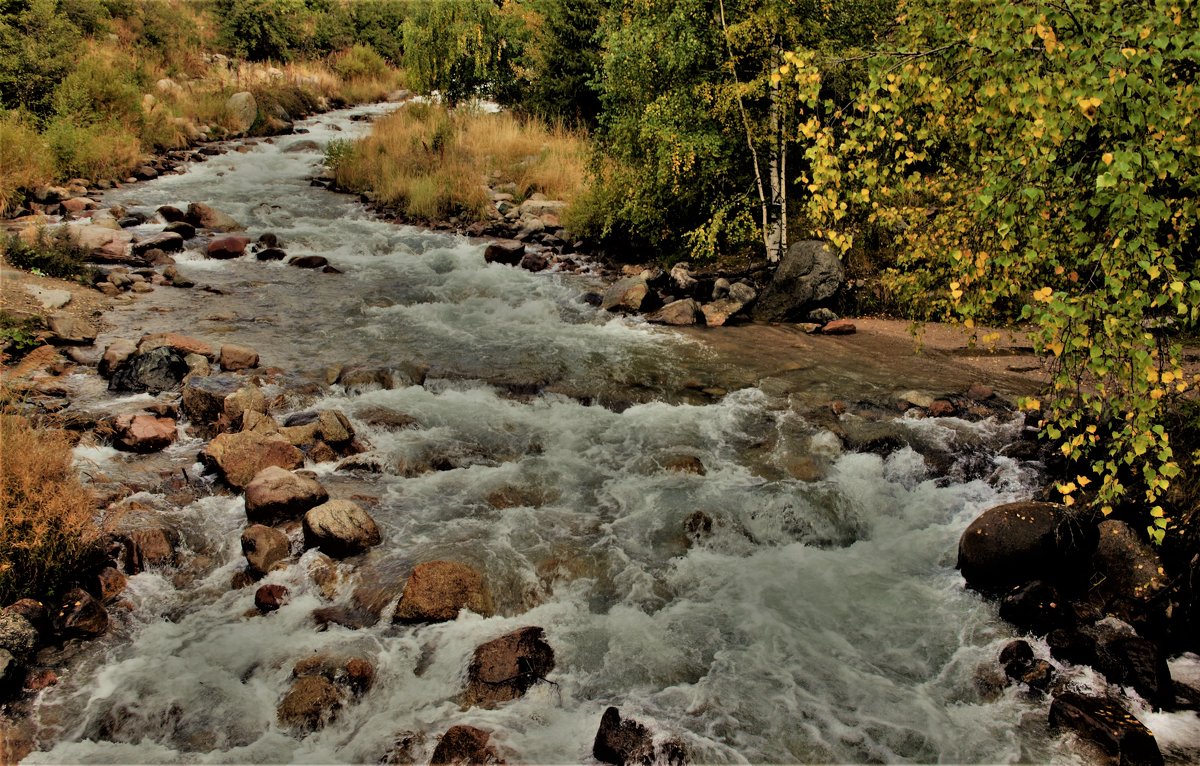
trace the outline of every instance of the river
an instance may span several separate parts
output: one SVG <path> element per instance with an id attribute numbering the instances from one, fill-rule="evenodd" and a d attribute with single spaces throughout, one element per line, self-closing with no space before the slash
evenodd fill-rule
<path id="1" fill-rule="evenodd" d="M 255 260 L 211 261 L 194 252 L 178 257 L 180 272 L 221 292 L 162 288 L 112 313 L 105 340 L 167 329 L 256 347 L 267 364 L 312 381 L 333 364 L 429 365 L 425 385 L 349 392 L 331 386 L 276 413 L 333 407 L 346 413 L 385 467 L 436 452 L 450 468 L 412 477 L 390 467 L 376 474 L 334 472 L 332 462 L 313 466 L 334 497 L 367 496 L 384 543 L 352 563 L 333 603 L 349 604 L 356 584 L 400 582 L 415 563 L 440 558 L 465 562 L 485 573 L 499 614 L 431 625 L 317 629 L 311 612 L 329 604 L 306 576 L 307 557 L 266 579 L 289 587 L 292 599 L 273 615 L 251 616 L 254 588 L 231 590 L 245 515 L 241 497 L 215 491 L 180 507 L 149 490 L 130 498 L 172 522 L 198 557 L 186 574 L 156 569 L 134 576 L 110 634 L 78 650 L 58 685 L 40 694 L 33 711 L 39 749 L 28 763 L 375 763 L 404 731 L 425 735 L 416 755 L 427 762 L 438 735 L 457 723 L 485 728 L 510 763 L 588 763 L 600 715 L 609 704 L 686 745 L 695 763 L 1080 762 L 1069 742 L 1046 731 L 1048 701 L 1011 688 L 991 691 L 978 679 L 1013 633 L 954 570 L 958 536 L 980 510 L 1030 495 L 1037 478 L 1032 468 L 999 453 L 1020 432 L 1018 420 L 911 419 L 895 414 L 874 424 L 918 447 L 933 445 L 955 457 L 934 467 L 920 448 L 856 454 L 785 392 L 729 384 L 713 351 L 696 339 L 599 312 L 580 297 L 599 282 L 585 275 L 535 274 L 484 262 L 478 242 L 377 220 L 356 199 L 309 186 L 322 154 L 287 149 L 298 142 L 351 138 L 391 104 L 325 114 L 302 123 L 309 132 L 213 158 L 186 171 L 110 193 L 105 202 L 142 210 L 203 201 L 244 222 L 252 236 L 273 231 L 290 255 L 324 255 L 344 274 L 323 274 Z M 324 729 L 300 738 L 277 725 L 276 709 L 296 661 L 317 652 L 353 653 L 369 658 L 378 672 L 374 688 Z M 457 700 L 472 651 L 483 642 L 529 624 L 542 627 L 557 659 L 549 681 L 495 710 L 461 709 Z M 135 480 L 147 463 L 105 447 L 80 447 L 76 455 L 85 472 Z M 188 436 L 153 461 L 198 473 L 199 440 Z M 1144 712 L 1166 747 L 1196 720 Z M 531 505 L 497 509 L 485 498 L 508 486 L 540 498 Z M 413 417 L 420 427 L 394 431 L 366 423 L 380 409 Z M 697 510 L 711 518 L 711 533 L 689 540 L 684 527 Z M 814 473 L 799 480 L 779 467 L 796 455 L 807 456 Z M 704 475 L 662 470 L 679 455 L 700 459 Z M 97 395 L 91 406 L 114 407 L 144 400 Z M 861 374 L 904 387 L 881 369 Z"/>

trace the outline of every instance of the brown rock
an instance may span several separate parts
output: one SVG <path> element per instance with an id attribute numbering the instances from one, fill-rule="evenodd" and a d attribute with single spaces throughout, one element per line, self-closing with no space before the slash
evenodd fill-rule
<path id="1" fill-rule="evenodd" d="M 1157 552 L 1145 542 L 1144 535 L 1140 535 L 1122 521 L 1108 519 L 1099 524 L 1099 541 L 1093 560 L 1098 571 L 1104 577 L 1094 586 L 1093 593 L 1107 600 L 1122 599 L 1143 603 L 1150 601 L 1166 586 L 1163 564 Z"/>
<path id="2" fill-rule="evenodd" d="M 285 586 L 277 584 L 268 584 L 259 587 L 255 593 L 254 599 L 255 607 L 264 614 L 276 611 L 287 602 L 289 592 Z"/>
<path id="3" fill-rule="evenodd" d="M 245 414 L 251 412 L 261 414 L 266 414 L 268 404 L 261 390 L 257 386 L 249 385 L 240 388 L 236 391 L 226 396 L 222 402 L 222 411 L 220 422 L 223 430 L 239 430 L 236 426 L 244 426 L 241 430 L 245 430 Z"/>
<path id="4" fill-rule="evenodd" d="M 680 473 L 685 473 L 703 476 L 706 475 L 706 470 L 701 460 L 693 455 L 678 454 L 666 457 L 662 462 L 662 466 L 664 470 Z"/>
<path id="5" fill-rule="evenodd" d="M 124 573 L 114 567 L 109 566 L 101 569 L 90 578 L 88 585 L 89 591 L 102 602 L 107 603 L 112 601 L 125 590 L 128 578 Z"/>
<path id="6" fill-rule="evenodd" d="M 485 249 L 484 258 L 486 263 L 497 263 L 512 266 L 518 266 L 526 252 L 526 247 L 524 243 L 514 240 L 498 240 L 489 243 Z"/>
<path id="7" fill-rule="evenodd" d="M 211 344 L 192 337 L 176 333 L 155 333 L 145 335 L 140 339 L 136 351 L 143 354 L 156 348 L 165 347 L 174 348 L 184 355 L 193 354 L 199 354 L 212 362 L 217 357 Z"/>
<path id="8" fill-rule="evenodd" d="M 644 725 L 632 719 L 622 720 L 617 708 L 609 706 L 604 713 L 593 744 L 592 754 L 599 761 L 623 766 L 635 764 L 642 766 L 661 763 L 665 766 L 680 766 L 689 762 L 686 749 L 677 739 L 667 740 L 656 746 L 650 733 Z"/>
<path id="9" fill-rule="evenodd" d="M 289 470 L 303 466 L 304 454 L 277 434 L 264 434 L 252 431 L 232 434 L 224 432 L 213 439 L 201 453 L 201 459 L 208 465 L 214 467 L 232 487 L 243 490 L 261 470 L 269 466 L 277 466 Z"/>
<path id="10" fill-rule="evenodd" d="M 409 623 L 449 621 L 455 619 L 461 609 L 466 608 L 484 616 L 491 616 L 494 612 L 494 607 L 489 589 L 478 571 L 464 564 L 447 561 L 432 561 L 415 566 L 408 579 L 394 617 L 395 622 Z"/>
<path id="11" fill-rule="evenodd" d="M 220 358 L 220 365 L 222 369 L 231 371 L 254 368 L 259 365 L 259 354 L 249 347 L 228 343 L 221 345 Z"/>
<path id="12" fill-rule="evenodd" d="M 317 654 L 298 661 L 293 668 L 293 676 L 298 677 L 321 676 L 346 689 L 356 697 L 363 695 L 374 685 L 376 670 L 370 661 L 362 657 L 337 657 L 326 654 Z"/>
<path id="13" fill-rule="evenodd" d="M 118 449 L 138 453 L 148 453 L 162 450 L 174 442 L 177 434 L 177 425 L 175 419 L 144 414 L 125 414 L 117 417 L 114 424 L 115 434 L 113 445 Z"/>
<path id="14" fill-rule="evenodd" d="M 846 335 L 856 333 L 856 327 L 853 322 L 847 319 L 839 319 L 827 323 L 820 328 L 819 333 L 823 335 Z"/>
<path id="15" fill-rule="evenodd" d="M 247 528 L 241 536 L 241 546 L 252 574 L 262 575 L 270 571 L 273 566 L 280 561 L 287 559 L 290 554 L 289 538 L 282 531 L 260 524 L 254 524 Z"/>
<path id="16" fill-rule="evenodd" d="M 336 717 L 343 704 L 343 696 L 338 687 L 325 677 L 318 675 L 311 675 L 297 678 L 288 693 L 280 703 L 277 711 L 280 724 L 285 727 L 307 732 L 319 730 Z"/>
<path id="17" fill-rule="evenodd" d="M 513 485 L 505 485 L 490 492 L 485 499 L 493 508 L 500 510 L 517 507 L 527 507 L 538 508 L 559 498 L 557 493 L 536 487 L 528 487 Z"/>
<path id="18" fill-rule="evenodd" d="M 630 313 L 644 310 L 650 308 L 651 298 L 651 293 L 647 280 L 640 276 L 622 278 L 609 286 L 604 293 L 601 303 L 602 310 L 626 312 Z"/>
<path id="19" fill-rule="evenodd" d="M 310 509 L 324 503 L 329 499 L 328 492 L 317 480 L 308 476 L 293 473 L 277 466 L 269 466 L 258 473 L 246 487 L 245 507 L 248 519 L 253 522 L 272 524 L 288 519 L 300 518 Z"/>
<path id="20" fill-rule="evenodd" d="M 1059 694 L 1050 706 L 1049 719 L 1051 727 L 1065 727 L 1073 729 L 1084 739 L 1097 745 L 1119 761 L 1122 766 L 1161 766 L 1163 759 L 1153 734 L 1135 717 L 1120 705 L 1105 699 L 1086 696 L 1070 691 Z"/>
<path id="21" fill-rule="evenodd" d="M 108 345 L 98 365 L 98 370 L 102 376 L 109 377 L 123 363 L 136 352 L 137 347 L 134 342 L 124 339 L 118 339 Z"/>
<path id="22" fill-rule="evenodd" d="M 533 685 L 543 680 L 555 667 L 554 652 L 545 640 L 543 628 L 527 627 L 480 645 L 475 651 L 468 670 L 468 679 L 463 705 L 495 708 L 500 704 L 523 696 Z"/>
<path id="23" fill-rule="evenodd" d="M 436 747 L 430 762 L 431 766 L 447 764 L 462 765 L 495 764 L 503 764 L 504 762 L 493 747 L 489 744 L 490 734 L 486 731 L 472 726 L 456 725 L 447 730 Z"/>
<path id="24" fill-rule="evenodd" d="M 396 734 L 393 738 L 393 743 L 378 763 L 392 766 L 417 764 L 419 760 L 423 760 L 420 756 L 425 744 L 425 737 L 421 732 L 406 731 Z"/>
<path id="25" fill-rule="evenodd" d="M 305 269 L 316 269 L 328 266 L 328 260 L 322 256 L 297 256 L 288 260 L 288 265 Z"/>
<path id="26" fill-rule="evenodd" d="M 241 381 L 232 376 L 221 375 L 219 376 L 189 376 L 183 387 L 181 406 L 184 414 L 192 421 L 193 426 L 208 426 L 218 423 L 225 413 L 225 399 L 235 393 L 241 388 Z"/>
<path id="27" fill-rule="evenodd" d="M 947 417 L 952 416 L 958 411 L 953 403 L 945 399 L 937 399 L 932 402 L 928 409 L 929 414 L 934 417 Z"/>
<path id="28" fill-rule="evenodd" d="M 57 632 L 66 637 L 94 638 L 104 634 L 109 628 L 109 617 L 104 607 L 87 592 L 79 588 L 75 588 L 67 593 L 59 610 L 54 619 L 54 626 Z"/>
<path id="29" fill-rule="evenodd" d="M 250 241 L 249 237 L 239 236 L 228 236 L 212 240 L 208 245 L 206 251 L 207 257 L 213 259 L 230 259 L 239 257 L 243 255 Z"/>
<path id="30" fill-rule="evenodd" d="M 179 534 L 174 530 L 167 527 L 155 526 L 133 530 L 127 536 L 133 546 L 134 554 L 133 558 L 136 563 L 136 572 L 149 567 L 174 566 L 177 562 L 176 546 L 179 542 Z"/>
<path id="31" fill-rule="evenodd" d="M 199 228 L 206 228 L 212 231 L 224 233 L 244 231 L 245 227 L 228 215 L 203 203 L 193 203 L 188 205 L 184 220 Z"/>
<path id="32" fill-rule="evenodd" d="M 319 548 L 328 555 L 339 558 L 358 554 L 381 542 L 378 528 L 371 516 L 357 504 L 347 500 L 332 500 L 308 510 L 302 519 L 306 546 Z"/>
<path id="33" fill-rule="evenodd" d="M 57 345 L 91 345 L 97 337 L 97 330 L 83 318 L 63 313 L 51 315 L 47 321 L 47 326 L 52 334 L 49 341 Z"/>
<path id="34" fill-rule="evenodd" d="M 349 443 L 355 436 L 354 429 L 344 414 L 335 410 L 324 410 L 319 414 L 317 422 L 317 432 L 322 440 L 331 445 L 338 446 Z"/>
<path id="35" fill-rule="evenodd" d="M 323 441 L 316 441 L 307 452 L 308 459 L 316 463 L 327 462 L 336 460 L 340 457 L 335 450 Z"/>
<path id="36" fill-rule="evenodd" d="M 746 306 L 743 302 L 730 298 L 722 298 L 700 306 L 707 326 L 714 327 L 722 326 L 741 311 Z"/>
<path id="37" fill-rule="evenodd" d="M 695 325 L 701 315 L 700 306 L 696 301 L 690 298 L 686 298 L 669 303 L 659 310 L 646 316 L 646 321 L 653 323 L 664 324 L 674 326 L 688 326 Z"/>

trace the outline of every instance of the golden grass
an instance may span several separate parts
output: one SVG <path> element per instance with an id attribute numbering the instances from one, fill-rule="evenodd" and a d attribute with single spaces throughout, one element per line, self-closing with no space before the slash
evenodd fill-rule
<path id="1" fill-rule="evenodd" d="M 582 135 L 532 119 L 520 118 L 508 113 L 494 114 L 462 109 L 451 111 L 439 105 L 412 104 L 377 122 L 369 135 L 336 159 L 337 183 L 348 189 L 373 192 L 381 203 L 401 205 L 407 215 L 415 219 L 432 220 L 455 216 L 478 220 L 486 216 L 490 202 L 487 187 L 511 184 L 518 201 L 538 192 L 570 203 L 581 191 L 586 177 L 587 143 Z"/>
<path id="2" fill-rule="evenodd" d="M 0 114 L 0 215 L 5 215 L 21 201 L 21 189 L 32 189 L 47 184 L 55 178 L 55 166 L 46 143 L 35 129 L 21 121 L 13 113 Z"/>
<path id="3" fill-rule="evenodd" d="M 44 599 L 59 595 L 71 586 L 93 554 L 102 537 L 94 520 L 95 498 L 79 481 L 73 469 L 69 442 L 64 432 L 34 429 L 25 418 L 0 414 L 0 490 L 0 605 L 25 597 Z"/>

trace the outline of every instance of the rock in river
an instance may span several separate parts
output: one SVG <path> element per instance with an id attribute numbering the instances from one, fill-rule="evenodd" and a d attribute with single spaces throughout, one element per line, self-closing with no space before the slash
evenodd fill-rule
<path id="1" fill-rule="evenodd" d="M 382 541 L 377 526 L 369 514 L 354 502 L 347 500 L 331 500 L 309 510 L 304 516 L 303 525 L 306 545 L 318 548 L 328 555 L 339 558 L 359 554 Z"/>
<path id="2" fill-rule="evenodd" d="M 329 497 L 324 487 L 314 478 L 292 472 L 276 466 L 270 466 L 259 472 L 246 488 L 245 504 L 247 517 L 250 521 L 270 524 L 299 517 L 311 509 L 327 501 Z"/>
<path id="3" fill-rule="evenodd" d="M 201 454 L 201 459 L 208 465 L 216 468 L 228 484 L 238 489 L 244 489 L 261 470 L 272 465 L 290 470 L 303 465 L 304 455 L 284 438 L 276 434 L 265 434 L 257 432 L 221 433 L 207 445 Z"/>
<path id="4" fill-rule="evenodd" d="M 490 591 L 479 572 L 467 565 L 449 561 L 431 561 L 416 566 L 410 574 L 393 620 L 403 623 L 434 622 L 454 620 L 461 609 L 467 608 L 486 617 L 494 613 L 494 607 Z"/>
<path id="5" fill-rule="evenodd" d="M 537 627 L 526 627 L 483 644 L 476 649 L 468 670 L 468 682 L 464 695 L 463 705 L 491 708 L 524 695 L 528 689 L 546 677 L 555 667 L 554 651 L 545 640 L 543 628 Z"/>

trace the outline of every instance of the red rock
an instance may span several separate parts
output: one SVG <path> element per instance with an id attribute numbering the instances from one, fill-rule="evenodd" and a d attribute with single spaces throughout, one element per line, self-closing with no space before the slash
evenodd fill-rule
<path id="1" fill-rule="evenodd" d="M 136 562 L 136 571 L 153 566 L 175 566 L 177 559 L 176 547 L 179 541 L 179 534 L 171 529 L 164 527 L 146 527 L 129 532 L 128 537 L 134 548 L 134 558 Z"/>
<path id="2" fill-rule="evenodd" d="M 472 726 L 456 725 L 447 730 L 436 747 L 430 762 L 431 766 L 454 764 L 503 764 L 504 762 L 489 743 L 490 737 L 489 732 Z"/>
<path id="3" fill-rule="evenodd" d="M 208 244 L 206 252 L 207 257 L 214 259 L 230 259 L 239 257 L 243 255 L 250 241 L 249 237 L 239 236 L 228 236 L 215 239 Z"/>
<path id="4" fill-rule="evenodd" d="M 407 623 L 447 621 L 455 619 L 461 609 L 466 608 L 484 616 L 493 615 L 494 609 L 491 594 L 481 574 L 473 568 L 461 563 L 446 561 L 432 561 L 415 566 L 408 579 L 394 617 L 395 622 Z"/>
<path id="5" fill-rule="evenodd" d="M 121 450 L 139 453 L 148 453 L 162 450 L 174 442 L 177 435 L 177 425 L 175 419 L 144 414 L 118 416 L 115 422 L 115 437 L 113 446 Z"/>
<path id="6" fill-rule="evenodd" d="M 111 602 L 126 589 L 128 578 L 124 573 L 112 566 L 99 570 L 91 579 L 89 586 L 90 591 L 103 602 Z"/>
<path id="7" fill-rule="evenodd" d="M 43 670 L 33 671 L 27 675 L 25 683 L 25 689 L 32 692 L 37 692 L 58 684 L 59 679 L 58 674 L 48 668 Z M 1 758 L 4 753 L 0 753 Z"/>
<path id="8" fill-rule="evenodd" d="M 285 586 L 276 584 L 268 584 L 260 587 L 255 593 L 254 600 L 256 608 L 266 614 L 277 610 L 287 602 L 289 591 Z"/>
<path id="9" fill-rule="evenodd" d="M 929 414 L 934 417 L 946 417 L 954 415 L 957 409 L 953 403 L 944 399 L 938 399 L 933 401 L 928 409 Z"/>
<path id="10" fill-rule="evenodd" d="M 825 335 L 846 335 L 856 333 L 856 327 L 853 322 L 847 319 L 839 319 L 828 323 L 821 327 L 819 333 Z"/>
<path id="11" fill-rule="evenodd" d="M 192 337 L 176 333 L 155 333 L 144 335 L 140 340 L 137 346 L 137 352 L 142 354 L 159 347 L 170 347 L 175 349 L 185 356 L 191 354 L 198 354 L 211 361 L 216 360 L 216 354 L 211 344 Z"/>
<path id="12" fill-rule="evenodd" d="M 228 343 L 221 346 L 220 357 L 220 365 L 222 369 L 230 371 L 247 369 L 257 367 L 259 363 L 259 354 L 249 347 Z"/>
<path id="13" fill-rule="evenodd" d="M 519 698 L 536 683 L 543 680 L 555 667 L 554 651 L 544 639 L 543 629 L 539 627 L 526 627 L 483 644 L 476 649 L 468 670 L 468 682 L 464 695 L 464 705 L 494 708 L 504 702 Z"/>

